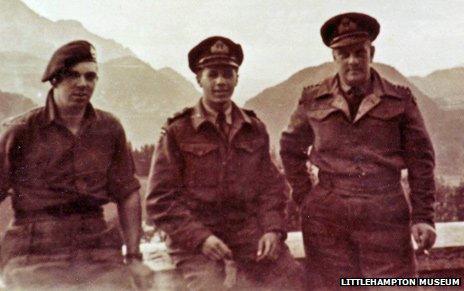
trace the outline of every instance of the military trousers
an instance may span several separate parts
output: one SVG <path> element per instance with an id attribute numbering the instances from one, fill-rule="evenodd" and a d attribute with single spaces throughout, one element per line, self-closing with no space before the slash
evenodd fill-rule
<path id="1" fill-rule="evenodd" d="M 118 230 L 109 228 L 101 215 L 75 214 L 63 217 L 43 216 L 38 219 L 27 219 L 13 222 L 7 230 L 1 244 L 1 256 L 3 268 L 3 279 L 8 290 L 126 290 L 132 288 L 128 271 L 124 265 L 121 251 L 122 241 Z"/>
<path id="2" fill-rule="evenodd" d="M 412 246 L 410 227 L 410 211 L 403 191 L 399 182 L 398 185 L 389 189 L 371 191 L 364 189 L 353 190 L 339 189 L 318 184 L 303 201 L 301 210 L 302 218 L 302 227 L 307 265 L 306 273 L 311 290 L 318 289 L 339 289 L 340 278 L 399 277 L 416 277 L 414 252 Z"/>
<path id="3" fill-rule="evenodd" d="M 243 261 L 215 261 L 208 258 L 202 254 L 183 253 L 179 253 L 172 255 L 177 267 L 184 279 L 188 289 L 198 291 L 209 290 L 303 290 L 303 268 L 291 255 L 287 246 L 283 243 L 281 252 L 279 256 L 276 260 L 265 260 L 258 262 L 249 260 Z"/>

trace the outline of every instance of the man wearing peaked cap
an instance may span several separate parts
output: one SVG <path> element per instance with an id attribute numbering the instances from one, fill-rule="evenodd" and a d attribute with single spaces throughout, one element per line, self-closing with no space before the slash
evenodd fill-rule
<path id="1" fill-rule="evenodd" d="M 225 37 L 215 36 L 202 41 L 188 53 L 189 68 L 195 73 L 204 94 L 195 106 L 186 108 L 167 121 L 153 158 L 148 181 L 147 200 L 147 212 L 150 219 L 168 235 L 167 245 L 173 260 L 185 279 L 188 288 L 192 290 L 217 290 L 265 287 L 274 290 L 297 290 L 302 287 L 300 267 L 291 256 L 285 242 L 286 235 L 285 218 L 286 200 L 284 179 L 271 160 L 269 150 L 269 138 L 264 125 L 253 112 L 239 107 L 231 100 L 238 78 L 238 69 L 243 60 L 242 47 Z"/>
<path id="2" fill-rule="evenodd" d="M 59 48 L 53 55 L 44 73 L 42 81 L 52 84 L 45 105 L 7 122 L 7 127 L 0 137 L 0 200 L 11 196 L 14 213 L 14 218 L 1 243 L 3 278 L 8 289 L 22 290 L 101 289 L 124 290 L 132 288 L 135 283 L 140 287 L 148 286 L 153 273 L 140 262 L 139 244 L 141 233 L 141 210 L 138 180 L 134 176 L 133 162 L 123 129 L 119 121 L 109 113 L 93 108 L 90 102 L 98 79 L 98 66 L 93 45 L 86 41 L 73 41 Z M 120 237 L 118 229 L 109 227 L 104 220 L 102 206 L 110 202 L 116 203 L 124 241 Z M 126 266 L 121 251 L 123 241 L 127 247 Z"/>
<path id="3" fill-rule="evenodd" d="M 195 73 L 205 67 L 215 65 L 226 65 L 238 69 L 242 63 L 244 58 L 242 49 L 240 45 L 233 42 L 230 39 L 218 36 L 213 36 L 202 41 L 188 53 L 189 68 Z"/>
<path id="4" fill-rule="evenodd" d="M 324 23 L 320 30 L 323 42 L 327 46 L 333 49 L 367 41 L 374 42 L 380 31 L 380 26 L 376 19 L 366 14 L 352 12 L 339 15 L 333 17 Z"/>
<path id="5" fill-rule="evenodd" d="M 321 28 L 321 34 L 324 44 L 331 48 L 337 73 L 317 84 L 306 87 L 287 128 L 282 134 L 280 152 L 286 175 L 292 187 L 294 200 L 301 206 L 303 234 L 310 280 L 314 288 L 338 288 L 340 278 L 382 277 L 414 277 L 416 273 L 413 249 L 411 245 L 411 232 L 421 251 L 430 249 L 435 242 L 434 219 L 434 151 L 418 107 L 409 88 L 392 84 L 371 67 L 374 51 L 373 42 L 379 34 L 380 25 L 373 17 L 360 13 L 344 13 L 328 20 Z M 410 205 L 408 206 L 400 181 L 403 168 L 407 170 L 410 189 Z M 318 176 L 319 183 L 314 186 L 308 175 L 307 166 L 308 161 L 319 169 Z"/>

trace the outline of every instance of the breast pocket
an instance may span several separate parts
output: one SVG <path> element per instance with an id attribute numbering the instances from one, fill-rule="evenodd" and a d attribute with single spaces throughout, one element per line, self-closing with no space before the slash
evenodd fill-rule
<path id="1" fill-rule="evenodd" d="M 239 142 L 235 144 L 235 147 L 244 154 L 251 154 L 255 152 L 263 146 L 264 146 L 265 142 L 265 140 L 263 139 L 255 139 L 253 140 L 248 140 Z"/>
<path id="2" fill-rule="evenodd" d="M 308 111 L 307 116 L 311 119 L 315 121 L 321 122 L 327 118 L 327 117 L 339 109 L 333 108 L 322 108 L 320 109 L 313 109 Z"/>
<path id="3" fill-rule="evenodd" d="M 218 145 L 205 143 L 186 143 L 180 145 L 181 150 L 185 161 L 185 167 L 184 172 L 185 184 L 190 187 L 210 187 L 218 184 L 219 166 L 219 158 Z"/>
<path id="4" fill-rule="evenodd" d="M 402 113 L 404 112 L 404 108 L 400 104 L 396 104 L 397 102 L 393 103 L 395 104 L 385 104 L 385 106 L 381 105 L 373 109 L 369 112 L 368 111 L 368 115 L 372 118 L 383 121 L 394 121 L 394 120 L 399 118 Z"/>
<path id="5" fill-rule="evenodd" d="M 326 108 L 318 108 L 307 111 L 307 117 L 314 133 L 314 147 L 321 151 L 328 150 L 337 150 L 340 146 L 340 140 L 346 140 L 345 135 L 347 134 L 346 127 L 347 122 L 343 112 L 335 108 L 330 107 Z"/>
<path id="6" fill-rule="evenodd" d="M 371 142 L 374 148 L 381 149 L 387 148 L 392 150 L 400 148 L 400 138 L 401 134 L 400 129 L 400 125 L 404 111 L 404 107 L 398 102 L 388 102 L 385 104 L 381 104 L 367 113 L 367 117 L 363 123 L 364 131 L 366 135 L 365 138 Z"/>
<path id="7" fill-rule="evenodd" d="M 235 152 L 236 156 L 235 161 L 238 164 L 233 165 L 246 175 L 252 174 L 257 171 L 258 165 L 262 157 L 261 152 L 265 143 L 265 139 L 253 139 L 251 140 L 243 140 L 235 144 Z"/>

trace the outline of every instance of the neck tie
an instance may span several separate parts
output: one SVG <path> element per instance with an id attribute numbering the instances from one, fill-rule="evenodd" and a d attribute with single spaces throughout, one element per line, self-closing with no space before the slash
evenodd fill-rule
<path id="1" fill-rule="evenodd" d="M 351 114 L 352 119 L 354 119 L 361 103 L 364 97 L 363 91 L 359 89 L 361 88 L 356 87 L 352 87 L 347 93 L 347 99 L 350 111 L 350 116 Z"/>
<path id="2" fill-rule="evenodd" d="M 226 117 L 224 112 L 220 111 L 218 114 L 217 119 L 217 125 L 221 132 L 227 137 L 228 135 L 228 126 L 226 121 Z"/>

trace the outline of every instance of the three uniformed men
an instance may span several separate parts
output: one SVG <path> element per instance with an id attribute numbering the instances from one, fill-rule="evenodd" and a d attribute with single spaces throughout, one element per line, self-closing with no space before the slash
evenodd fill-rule
<path id="1" fill-rule="evenodd" d="M 412 277 L 416 275 L 413 249 L 411 245 L 411 232 L 420 250 L 431 248 L 435 241 L 433 204 L 435 188 L 434 181 L 434 151 L 414 97 L 408 88 L 394 85 L 382 77 L 371 66 L 375 50 L 372 44 L 379 32 L 380 26 L 374 18 L 360 13 L 346 13 L 331 18 L 321 28 L 323 43 L 332 49 L 337 74 L 316 85 L 305 88 L 297 108 L 281 138 L 281 155 L 286 175 L 292 187 L 294 200 L 301 206 L 302 225 L 307 261 L 310 273 L 316 275 L 310 279 L 313 287 L 336 288 L 341 277 Z M 400 183 L 401 169 L 407 169 L 410 188 L 411 214 Z M 311 147 L 309 161 L 319 169 L 319 185 L 312 185 L 307 170 L 308 148 Z"/>
<path id="2" fill-rule="evenodd" d="M 141 208 L 139 191 L 140 185 L 134 174 L 134 169 L 130 151 L 127 146 L 124 130 L 118 120 L 109 113 L 93 108 L 90 102 L 98 79 L 98 67 L 93 46 L 88 41 L 73 41 L 59 48 L 53 55 L 42 78 L 42 82 L 50 82 L 51 86 L 45 106 L 33 110 L 11 121 L 0 137 L 0 197 L 2 201 L 9 195 L 14 209 L 14 220 L 9 227 L 1 244 L 1 256 L 3 271 L 3 278 L 8 289 L 22 290 L 81 289 L 95 289 L 126 290 L 132 287 L 129 277 L 140 287 L 144 287 L 153 274 L 142 265 L 139 244 L 141 233 Z M 125 267 L 121 253 L 122 240 L 117 229 L 110 229 L 104 220 L 102 206 L 110 201 L 117 204 L 120 225 L 127 250 Z"/>
<path id="3" fill-rule="evenodd" d="M 409 89 L 394 85 L 380 76 L 371 66 L 374 50 L 373 43 L 381 27 L 373 17 L 359 13 L 347 13 L 330 18 L 320 29 L 324 43 L 332 49 L 338 74 L 316 85 L 305 88 L 297 108 L 281 140 L 281 155 L 286 174 L 293 190 L 293 198 L 301 207 L 303 234 L 308 266 L 307 277 L 314 288 L 338 287 L 340 277 L 413 277 L 416 273 L 410 237 L 411 232 L 420 249 L 432 248 L 435 238 L 433 214 L 434 190 L 434 152 L 416 102 Z M 9 194 L 12 198 L 15 218 L 2 243 L 3 274 L 7 285 L 14 288 L 92 287 L 127 288 L 127 271 L 141 284 L 151 274 L 140 263 L 140 199 L 131 158 L 122 126 L 111 114 L 93 108 L 89 102 L 99 76 L 93 46 L 85 41 L 75 41 L 61 47 L 52 57 L 42 80 L 52 84 L 45 107 L 38 108 L 12 121 L 0 138 L 0 193 L 2 201 Z M 195 74 L 204 94 L 196 105 L 188 108 L 168 120 L 153 157 L 148 185 L 147 210 L 149 219 L 166 232 L 170 255 L 192 290 L 263 287 L 289 290 L 302 288 L 302 272 L 285 245 L 285 180 L 270 159 L 269 138 L 264 125 L 253 112 L 239 107 L 231 101 L 243 56 L 242 47 L 227 38 L 216 36 L 206 39 L 193 48 L 188 55 L 190 68 Z M 127 252 L 126 258 L 129 268 L 125 268 L 120 252 L 122 241 L 116 232 L 111 231 L 103 220 L 102 204 L 116 202 Z M 407 169 L 410 188 L 411 211 L 405 198 L 400 182 L 402 169 Z M 307 169 L 308 160 L 319 169 L 319 184 L 312 186 Z"/>

